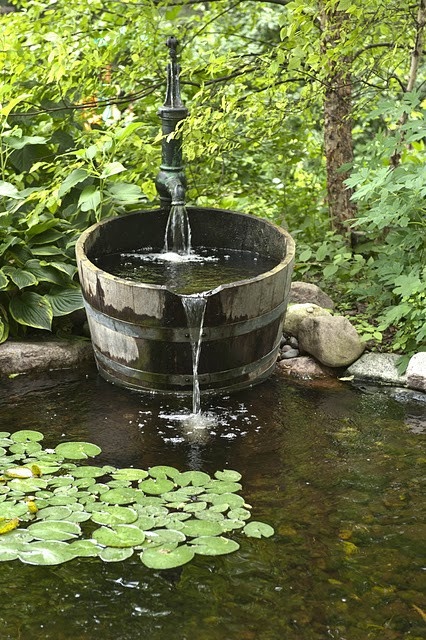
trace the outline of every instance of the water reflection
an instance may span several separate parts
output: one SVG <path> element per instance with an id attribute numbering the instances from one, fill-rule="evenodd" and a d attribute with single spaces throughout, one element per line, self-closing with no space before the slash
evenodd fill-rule
<path id="1" fill-rule="evenodd" d="M 133 640 L 142 634 L 151 640 L 323 640 L 328 637 L 343 640 L 422 638 L 424 602 L 424 507 L 420 469 L 425 460 L 423 435 L 417 427 L 425 418 L 425 404 L 398 401 L 382 392 L 365 393 L 340 384 L 329 389 L 291 385 L 277 378 L 231 397 L 203 400 L 203 409 L 209 418 L 202 428 L 184 420 L 190 410 L 188 398 L 163 399 L 120 389 L 101 380 L 90 370 L 87 378 L 74 373 L 60 374 L 33 382 L 25 378 L 1 383 L 0 430 L 35 428 L 46 433 L 46 447 L 68 439 L 95 441 L 103 450 L 101 461 L 119 466 L 168 464 L 183 469 L 201 469 L 211 473 L 218 469 L 235 468 L 243 474 L 243 495 L 253 506 L 254 517 L 272 523 L 277 534 L 269 540 L 243 539 L 238 553 L 218 558 L 199 557 L 181 569 L 160 573 L 144 568 L 136 555 L 124 563 L 104 564 L 89 558 L 50 568 L 33 567 L 16 563 L 0 563 L 0 614 L 3 639 L 60 640 Z"/>

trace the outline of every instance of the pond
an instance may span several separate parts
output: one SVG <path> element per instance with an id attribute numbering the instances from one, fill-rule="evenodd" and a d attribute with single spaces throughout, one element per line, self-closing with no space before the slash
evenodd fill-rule
<path id="1" fill-rule="evenodd" d="M 92 368 L 84 372 L 57 372 L 34 379 L 26 377 L 3 381 L 0 386 L 0 430 L 37 429 L 45 434 L 45 447 L 71 440 L 86 441 L 99 445 L 103 451 L 95 463 L 146 468 L 155 465 L 171 465 L 183 471 L 234 469 L 242 473 L 243 497 L 253 506 L 253 518 L 273 525 L 276 534 L 268 539 L 247 538 L 235 531 L 231 536 L 241 544 L 238 552 L 218 557 L 197 556 L 183 567 L 160 572 L 143 566 L 136 554 L 124 562 L 106 563 L 94 558 L 82 558 L 52 567 L 30 566 L 17 561 L 0 563 L 0 612 L 2 640 L 134 640 L 142 636 L 154 640 L 321 640 L 328 638 L 347 640 L 423 638 L 426 618 L 424 548 L 426 537 L 421 476 L 424 461 L 425 403 L 399 399 L 376 389 L 361 390 L 336 382 L 320 385 L 291 383 L 277 376 L 256 387 L 228 397 L 203 399 L 203 410 L 212 412 L 216 419 L 203 430 L 192 430 L 179 417 L 191 407 L 188 396 L 170 399 L 141 394 L 109 385 Z"/>

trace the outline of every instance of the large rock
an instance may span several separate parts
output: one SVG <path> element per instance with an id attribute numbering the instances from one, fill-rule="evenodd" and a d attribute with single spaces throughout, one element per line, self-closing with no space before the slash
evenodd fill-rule
<path id="1" fill-rule="evenodd" d="M 277 372 L 281 373 L 294 378 L 306 380 L 310 380 L 335 377 L 333 370 L 323 366 L 317 362 L 312 357 L 307 356 L 298 357 L 279 361 L 277 364 Z"/>
<path id="2" fill-rule="evenodd" d="M 304 303 L 302 304 L 294 304 L 288 306 L 283 327 L 283 333 L 286 334 L 298 337 L 299 328 L 302 321 L 308 318 L 323 316 L 331 316 L 330 312 L 315 304 L 309 303 Z"/>
<path id="3" fill-rule="evenodd" d="M 406 386 L 406 376 L 402 375 L 398 372 L 397 365 L 400 356 L 388 353 L 367 353 L 362 355 L 359 359 L 350 366 L 345 373 L 346 376 L 353 376 L 355 380 L 374 380 L 385 384 L 389 384 L 399 386 Z"/>
<path id="4" fill-rule="evenodd" d="M 45 371 L 55 369 L 73 368 L 93 360 L 93 349 L 90 341 L 68 341 L 50 340 L 52 341 L 34 342 L 29 341 L 19 342 L 8 341 L 0 345 L 0 377 L 6 377 L 13 374 L 18 374 Z"/>
<path id="5" fill-rule="evenodd" d="M 316 285 L 311 283 L 296 281 L 297 282 L 292 282 L 289 297 L 289 302 L 296 304 L 311 303 L 326 309 L 330 309 L 333 310 L 335 306 L 333 300 Z"/>
<path id="6" fill-rule="evenodd" d="M 330 316 L 307 317 L 301 322 L 298 332 L 299 345 L 301 350 L 310 354 L 323 364 L 330 367 L 344 367 L 349 365 L 359 358 L 363 352 L 365 347 L 360 338 L 355 328 L 348 319 L 342 316 Z"/>
<path id="7" fill-rule="evenodd" d="M 410 360 L 406 372 L 406 377 L 408 386 L 413 389 L 417 389 L 426 392 L 426 352 L 419 352 L 414 355 Z"/>

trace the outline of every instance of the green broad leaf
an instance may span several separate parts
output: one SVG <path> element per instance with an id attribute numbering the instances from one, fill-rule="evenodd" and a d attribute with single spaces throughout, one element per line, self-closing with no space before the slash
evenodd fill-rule
<path id="1" fill-rule="evenodd" d="M 73 188 L 73 187 L 82 182 L 89 176 L 87 170 L 81 168 L 77 168 L 72 171 L 66 178 L 62 183 L 59 189 L 58 195 L 61 198 Z"/>
<path id="2" fill-rule="evenodd" d="M 225 518 L 224 514 L 216 511 L 212 511 L 211 509 L 204 509 L 206 510 L 195 511 L 194 514 L 196 518 L 213 522 L 220 522 Z"/>
<path id="3" fill-rule="evenodd" d="M 249 537 L 261 538 L 264 537 L 271 537 L 274 533 L 274 529 L 270 525 L 257 521 L 253 521 L 245 525 L 243 532 Z"/>
<path id="4" fill-rule="evenodd" d="M 174 487 L 174 483 L 170 480 L 161 477 L 156 479 L 150 478 L 139 483 L 139 488 L 145 493 L 155 495 L 160 495 L 171 491 Z"/>
<path id="5" fill-rule="evenodd" d="M 0 562 L 5 561 L 9 561 L 17 559 L 19 556 L 19 547 L 14 548 L 16 547 L 13 545 L 6 546 L 4 545 L 0 545 Z M 24 545 L 20 545 L 21 549 Z"/>
<path id="6" fill-rule="evenodd" d="M 112 477 L 117 480 L 136 481 L 142 480 L 148 477 L 148 472 L 144 470 L 140 469 L 130 468 L 121 468 L 123 469 L 118 469 L 111 473 Z"/>
<path id="7" fill-rule="evenodd" d="M 145 505 L 136 504 L 133 508 L 135 509 L 140 516 L 148 516 L 161 517 L 168 516 L 169 511 L 166 507 L 154 505 L 149 505 L 145 506 Z"/>
<path id="8" fill-rule="evenodd" d="M 110 490 L 101 494 L 102 498 L 102 502 L 118 505 L 129 504 L 136 502 L 139 492 L 138 490 L 130 487 L 125 487 L 119 488 L 108 489 Z"/>
<path id="9" fill-rule="evenodd" d="M 60 256 L 65 259 L 66 255 L 62 250 L 55 246 L 47 245 L 41 245 L 32 248 L 32 253 L 36 256 Z"/>
<path id="10" fill-rule="evenodd" d="M 42 541 L 28 543 L 24 551 L 19 551 L 19 559 L 26 564 L 37 565 L 57 565 L 75 558 L 74 554 L 70 553 L 69 546 L 67 543 L 60 541 L 50 541 L 44 540 Z"/>
<path id="11" fill-rule="evenodd" d="M 99 553 L 99 557 L 102 561 L 107 562 L 118 562 L 123 561 L 131 557 L 134 553 L 133 548 L 117 548 L 107 547 L 102 549 Z"/>
<path id="12" fill-rule="evenodd" d="M 190 537 L 209 536 L 214 536 L 222 534 L 222 528 L 218 522 L 213 522 L 205 520 L 198 520 L 190 520 L 183 522 L 183 525 L 181 529 L 186 536 Z"/>
<path id="13" fill-rule="evenodd" d="M 86 459 L 89 457 L 95 457 L 101 453 L 100 447 L 91 443 L 83 442 L 65 442 L 56 446 L 55 451 L 56 453 L 64 458 L 74 460 L 81 460 Z"/>
<path id="14" fill-rule="evenodd" d="M 221 481 L 228 482 L 238 482 L 241 478 L 242 477 L 240 473 L 236 471 L 232 470 L 222 470 L 224 471 L 219 471 L 215 472 L 214 477 L 219 480 Z"/>
<path id="15" fill-rule="evenodd" d="M 131 204 L 136 203 L 140 201 L 142 197 L 142 192 L 139 186 L 134 184 L 125 183 L 119 182 L 115 182 L 109 185 L 107 191 L 117 204 Z"/>
<path id="16" fill-rule="evenodd" d="M 29 455 L 34 454 L 42 450 L 41 445 L 37 442 L 28 442 L 26 443 L 16 443 L 10 446 L 9 451 L 15 454 L 24 454 Z"/>
<path id="17" fill-rule="evenodd" d="M 207 503 L 203 501 L 198 501 L 196 502 L 190 502 L 188 503 L 183 507 L 186 512 L 194 513 L 195 512 L 204 511 L 207 507 Z"/>
<path id="18" fill-rule="evenodd" d="M 170 466 L 164 465 L 157 465 L 149 469 L 149 475 L 153 478 L 158 478 L 167 477 L 173 479 L 173 480 L 181 474 L 176 468 Z"/>
<path id="19" fill-rule="evenodd" d="M 196 554 L 212 556 L 223 555 L 234 552 L 240 548 L 240 546 L 237 542 L 221 536 L 217 537 L 205 536 L 194 539 L 190 543 Z"/>
<path id="20" fill-rule="evenodd" d="M 94 494 L 98 494 L 100 495 L 110 490 L 110 488 L 107 484 L 101 483 L 96 483 L 89 488 L 90 493 Z"/>
<path id="21" fill-rule="evenodd" d="M 81 535 L 81 527 L 76 523 L 64 520 L 46 520 L 31 524 L 28 528 L 29 533 L 35 538 L 41 540 L 48 540 L 63 541 L 76 538 Z"/>
<path id="22" fill-rule="evenodd" d="M 107 482 L 109 488 L 114 488 L 131 487 L 131 482 L 127 480 L 111 480 Z"/>
<path id="23" fill-rule="evenodd" d="M 96 211 L 101 201 L 101 194 L 100 190 L 93 185 L 88 185 L 82 190 L 78 203 L 78 205 L 82 211 L 86 212 L 92 210 Z"/>
<path id="24" fill-rule="evenodd" d="M 174 529 L 168 528 L 170 529 L 162 529 L 146 531 L 146 537 L 150 547 L 167 545 L 172 544 L 178 544 L 186 540 L 185 534 L 181 531 Z"/>
<path id="25" fill-rule="evenodd" d="M 19 502 L 15 504 L 10 502 L 6 503 L 3 503 L 1 507 L 1 517 L 8 519 L 12 519 L 18 517 L 19 519 L 22 515 L 27 514 L 28 508 L 25 502 Z"/>
<path id="26" fill-rule="evenodd" d="M 165 546 L 145 549 L 140 555 L 142 563 L 149 568 L 154 569 L 163 570 L 181 566 L 192 560 L 195 554 L 194 550 L 187 545 L 182 545 L 176 548 L 169 549 Z"/>
<path id="27" fill-rule="evenodd" d="M 163 498 L 163 496 L 159 497 L 153 496 L 147 496 L 142 493 L 141 493 L 137 495 L 137 499 L 136 504 L 144 507 L 151 506 L 161 506 L 165 504 L 165 502 Z"/>
<path id="28" fill-rule="evenodd" d="M 66 289 L 58 289 L 45 295 L 45 297 L 50 304 L 53 312 L 53 316 L 56 317 L 67 315 L 75 311 L 84 307 L 83 298 L 80 289 L 74 288 L 70 288 Z"/>
<path id="29" fill-rule="evenodd" d="M 107 163 L 104 167 L 102 172 L 100 176 L 100 178 L 107 178 L 113 175 L 115 175 L 122 172 L 126 170 L 126 168 L 119 162 L 110 162 L 112 163 Z"/>
<path id="30" fill-rule="evenodd" d="M 68 516 L 68 521 L 72 522 L 79 523 L 85 522 L 91 519 L 91 513 L 86 511 L 74 510 L 73 510 L 71 514 Z M 79 503 L 76 503 L 72 506 L 83 506 L 83 505 Z"/>
<path id="31" fill-rule="evenodd" d="M 56 226 L 59 220 L 53 219 L 33 226 L 28 232 L 28 236 L 31 236 L 31 240 L 32 246 L 37 245 L 35 246 L 46 244 L 52 244 L 63 238 L 64 233 L 50 227 Z M 53 221 L 55 225 L 52 224 Z"/>
<path id="32" fill-rule="evenodd" d="M 9 478 L 16 478 L 20 479 L 31 478 L 35 476 L 29 467 L 22 467 L 18 466 L 16 467 L 12 467 L 5 470 L 5 476 Z"/>
<path id="33" fill-rule="evenodd" d="M 194 486 L 205 486 L 211 483 L 211 479 L 209 475 L 203 472 L 199 471 L 188 471 L 181 474 L 175 478 L 176 483 L 182 487 L 184 487 L 190 484 Z"/>
<path id="34" fill-rule="evenodd" d="M 235 508 L 244 507 L 245 501 L 243 497 L 239 495 L 232 493 L 224 493 L 216 495 L 212 494 L 212 495 L 207 494 L 205 498 L 201 496 L 203 499 L 210 500 L 213 505 L 224 504 L 228 505 L 229 508 Z"/>
<path id="35" fill-rule="evenodd" d="M 108 547 L 132 547 L 143 543 L 145 539 L 145 532 L 132 524 L 119 524 L 111 527 L 101 527 L 93 532 L 92 537 L 99 544 Z"/>
<path id="36" fill-rule="evenodd" d="M 33 273 L 39 282 L 49 282 L 55 284 L 59 286 L 63 286 L 63 276 L 59 273 L 57 269 L 51 266 L 46 266 L 46 262 L 44 266 L 40 260 L 33 258 L 35 259 L 30 259 L 25 262 L 25 269 Z"/>
<path id="37" fill-rule="evenodd" d="M 5 273 L 3 269 L 0 269 L 0 290 L 3 289 L 4 289 L 8 286 L 9 282 L 9 280 Z"/>
<path id="38" fill-rule="evenodd" d="M 11 546 L 13 545 L 14 549 L 18 547 L 18 545 L 25 544 L 29 542 L 34 540 L 34 537 L 29 533 L 27 529 L 22 529 L 18 528 L 10 532 L 6 535 L 0 537 L 0 548 Z"/>
<path id="39" fill-rule="evenodd" d="M 228 512 L 227 517 L 231 519 L 232 520 L 246 520 L 250 518 L 252 513 L 248 510 L 243 508 L 235 508 L 237 509 L 233 509 Z"/>
<path id="40" fill-rule="evenodd" d="M 77 468 L 71 473 L 74 478 L 95 478 L 104 476 L 106 472 L 103 467 L 93 466 L 89 465 L 85 465 Z"/>
<path id="41" fill-rule="evenodd" d="M 47 481 L 41 478 L 35 478 L 21 479 L 15 479 L 11 480 L 8 484 L 11 490 L 24 493 L 33 493 L 39 489 L 43 489 L 47 487 Z"/>
<path id="42" fill-rule="evenodd" d="M 14 442 L 40 442 L 40 440 L 43 440 L 44 436 L 40 431 L 34 431 L 31 429 L 21 429 L 18 431 L 13 432 L 15 433 L 10 434 L 10 439 Z"/>
<path id="43" fill-rule="evenodd" d="M 41 519 L 42 520 L 67 520 L 72 513 L 72 509 L 67 506 L 53 506 L 40 509 L 37 513 L 37 520 Z"/>
<path id="44" fill-rule="evenodd" d="M 234 530 L 239 529 L 245 526 L 246 522 L 241 520 L 238 520 L 224 519 L 220 524 L 223 532 L 229 532 Z"/>
<path id="45" fill-rule="evenodd" d="M 48 498 L 49 504 L 49 506 L 69 506 L 72 504 L 77 502 L 77 497 L 75 496 L 64 494 L 66 495 L 58 495 Z"/>
<path id="46" fill-rule="evenodd" d="M 15 267 L 9 266 L 5 266 L 3 269 L 4 274 L 6 274 L 15 285 L 20 289 L 38 284 L 38 281 L 34 274 L 30 272 L 23 269 L 19 269 Z M 0 289 L 1 287 L 1 281 L 0 283 Z"/>
<path id="47" fill-rule="evenodd" d="M 130 524 L 135 522 L 138 518 L 138 514 L 136 510 L 128 507 L 104 505 L 100 510 L 92 512 L 91 518 L 95 523 L 103 525 Z"/>
<path id="48" fill-rule="evenodd" d="M 205 488 L 206 492 L 209 493 L 221 494 L 228 493 L 233 493 L 241 490 L 243 486 L 239 483 L 235 482 L 223 482 L 219 480 L 212 480 Z"/>
<path id="49" fill-rule="evenodd" d="M 45 144 L 47 141 L 47 139 L 41 136 L 23 136 L 19 138 L 13 136 L 9 136 L 4 138 L 6 145 L 14 149 L 21 149 L 28 145 L 36 145 Z"/>
<path id="50" fill-rule="evenodd" d="M 22 198 L 17 188 L 11 183 L 0 180 L 0 197 L 5 197 L 19 200 L 20 199 Z"/>
<path id="51" fill-rule="evenodd" d="M 94 541 L 90 540 L 77 540 L 67 544 L 70 553 L 75 557 L 95 557 L 99 555 L 101 549 Z"/>
<path id="52" fill-rule="evenodd" d="M 50 304 L 46 297 L 40 295 L 34 292 L 28 292 L 26 291 L 21 294 L 14 297 L 10 300 L 9 309 L 11 315 L 15 321 L 22 325 L 42 329 L 50 330 L 53 317 L 53 312 Z"/>

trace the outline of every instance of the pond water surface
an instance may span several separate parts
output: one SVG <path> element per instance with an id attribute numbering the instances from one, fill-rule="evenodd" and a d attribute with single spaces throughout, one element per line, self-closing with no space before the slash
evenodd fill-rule
<path id="1" fill-rule="evenodd" d="M 424 440 L 426 404 L 398 400 L 380 391 L 361 391 L 337 382 L 328 387 L 291 383 L 276 376 L 259 386 L 228 397 L 203 399 L 203 409 L 215 414 L 215 425 L 195 432 L 178 418 L 190 409 L 190 398 L 165 399 L 124 390 L 106 383 L 92 369 L 85 373 L 53 373 L 44 377 L 7 380 L 0 384 L 0 430 L 36 429 L 45 433 L 45 447 L 71 440 L 84 440 L 100 445 L 103 454 L 93 463 L 146 468 L 153 465 L 173 465 L 181 470 L 198 469 L 211 473 L 228 468 L 242 472 L 243 496 L 253 507 L 253 517 L 273 525 L 275 536 L 260 540 L 232 534 L 241 546 L 236 553 L 218 557 L 199 556 L 178 570 L 156 571 L 145 568 L 136 555 L 123 562 L 106 564 L 94 558 L 80 559 L 52 567 L 27 566 L 17 561 L 0 563 L 0 640 L 134 640 L 141 637 L 151 640 L 367 640 L 419 639 L 425 637 L 425 511 L 421 480 L 425 461 Z"/>

